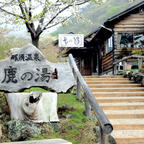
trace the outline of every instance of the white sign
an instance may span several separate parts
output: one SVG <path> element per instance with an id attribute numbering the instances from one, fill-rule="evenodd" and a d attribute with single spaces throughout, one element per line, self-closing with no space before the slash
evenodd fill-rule
<path id="1" fill-rule="evenodd" d="M 84 47 L 84 35 L 82 34 L 59 34 L 59 47 Z"/>

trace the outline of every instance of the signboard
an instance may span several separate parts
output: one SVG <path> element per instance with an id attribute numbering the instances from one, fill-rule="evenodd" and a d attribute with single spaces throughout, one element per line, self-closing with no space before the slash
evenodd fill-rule
<path id="1" fill-rule="evenodd" d="M 12 92 L 16 92 L 26 88 L 29 88 L 33 86 L 39 86 L 56 91 L 57 92 L 65 92 L 74 85 L 75 82 L 72 74 L 71 69 L 68 63 L 52 63 L 46 60 L 41 52 L 34 46 L 30 44 L 22 48 L 20 48 L 12 52 L 12 53 L 7 59 L 3 60 L 0 61 L 0 90 L 2 90 Z"/>
<path id="2" fill-rule="evenodd" d="M 59 43 L 59 47 L 84 47 L 84 35 L 82 34 L 59 34 L 59 41 L 58 39 Z"/>

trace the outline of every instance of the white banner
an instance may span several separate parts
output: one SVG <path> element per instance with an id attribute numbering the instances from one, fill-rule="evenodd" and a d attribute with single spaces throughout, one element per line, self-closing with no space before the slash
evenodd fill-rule
<path id="1" fill-rule="evenodd" d="M 84 35 L 82 34 L 59 34 L 59 47 L 84 47 Z"/>

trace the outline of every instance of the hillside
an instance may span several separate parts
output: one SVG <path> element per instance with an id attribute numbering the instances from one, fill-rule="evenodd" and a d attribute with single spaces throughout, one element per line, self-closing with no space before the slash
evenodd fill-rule
<path id="1" fill-rule="evenodd" d="M 82 10 L 81 14 L 80 14 L 83 18 L 78 18 L 80 19 L 77 22 L 76 18 L 74 18 L 72 19 L 72 23 L 66 26 L 62 27 L 61 27 L 56 31 L 53 33 L 51 34 L 55 36 L 56 36 L 60 33 L 67 33 L 72 32 L 77 33 L 81 33 L 85 35 L 86 35 L 94 31 L 109 18 L 119 13 L 136 4 L 143 1 L 144 0 L 132 0 L 135 1 L 130 3 L 129 0 L 107 0 L 106 2 L 100 5 L 96 5 L 92 3 L 87 6 L 87 7 Z M 84 22 L 83 19 L 86 19 Z"/>

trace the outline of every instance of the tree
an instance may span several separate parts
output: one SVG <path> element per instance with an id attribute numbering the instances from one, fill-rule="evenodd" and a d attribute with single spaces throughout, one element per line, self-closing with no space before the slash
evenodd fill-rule
<path id="1" fill-rule="evenodd" d="M 39 38 L 42 33 L 46 30 L 63 23 L 69 20 L 73 13 L 75 16 L 77 11 L 79 7 L 82 5 L 91 1 L 98 3 L 99 3 L 103 0 L 1 0 L 0 5 L 0 11 L 4 14 L 5 18 L 5 19 L 9 19 L 11 15 L 13 17 L 12 20 L 14 20 L 16 22 L 22 22 L 24 23 L 26 27 L 28 32 L 29 32 L 31 37 L 32 43 L 33 44 L 37 47 L 39 46 Z M 68 14 L 64 14 L 65 11 Z M 71 14 L 69 14 L 70 12 L 71 10 Z"/>

